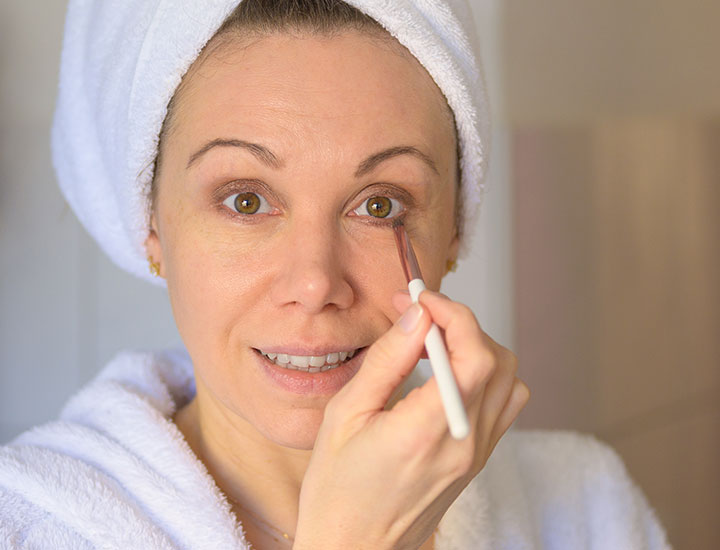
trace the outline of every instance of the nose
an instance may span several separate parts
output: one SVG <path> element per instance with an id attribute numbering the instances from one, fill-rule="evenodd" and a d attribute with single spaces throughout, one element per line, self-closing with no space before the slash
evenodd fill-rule
<path id="1" fill-rule="evenodd" d="M 340 244 L 341 236 L 340 232 L 329 224 L 305 224 L 297 223 L 292 227 L 288 227 L 281 237 L 283 245 L 275 249 L 277 254 L 278 271 L 271 288 L 271 298 L 273 303 L 281 307 L 292 306 L 310 314 L 319 313 L 328 308 L 345 309 L 352 305 L 354 298 L 354 292 L 345 267 Z"/>

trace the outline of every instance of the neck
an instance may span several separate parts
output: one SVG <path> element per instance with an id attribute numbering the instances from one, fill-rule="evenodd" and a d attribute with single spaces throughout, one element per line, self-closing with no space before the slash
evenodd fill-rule
<path id="1" fill-rule="evenodd" d="M 244 418 L 222 406 L 205 389 L 200 378 L 196 377 L 196 397 L 176 413 L 174 421 L 197 457 L 204 465 L 220 490 L 226 495 L 253 548 L 291 548 L 297 524 L 300 491 L 313 449 L 299 449 L 283 446 L 269 439 Z M 402 385 L 389 401 L 386 408 L 391 408 L 404 393 Z"/>
<path id="2" fill-rule="evenodd" d="M 271 535 L 270 528 L 261 522 L 271 525 L 281 533 L 294 537 L 297 521 L 300 490 L 312 451 L 295 449 L 281 446 L 266 438 L 244 419 L 225 410 L 211 399 L 206 399 L 200 387 L 194 400 L 177 412 L 174 420 L 193 451 L 228 499 L 250 539 L 253 532 L 258 539 L 263 531 L 267 537 Z"/>

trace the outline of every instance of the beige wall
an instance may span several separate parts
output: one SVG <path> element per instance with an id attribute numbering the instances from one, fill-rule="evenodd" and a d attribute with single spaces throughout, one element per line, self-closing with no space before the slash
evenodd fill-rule
<path id="1" fill-rule="evenodd" d="M 620 452 L 631 473 L 658 512 L 676 549 L 720 549 L 720 337 L 720 78 L 717 64 L 720 36 L 712 27 L 720 18 L 720 2 L 623 1 L 593 2 L 508 0 L 505 5 L 502 42 L 505 106 L 503 115 L 511 127 L 511 175 L 514 197 L 516 340 L 522 373 L 534 395 L 518 424 L 522 427 L 570 428 L 593 432 Z"/>

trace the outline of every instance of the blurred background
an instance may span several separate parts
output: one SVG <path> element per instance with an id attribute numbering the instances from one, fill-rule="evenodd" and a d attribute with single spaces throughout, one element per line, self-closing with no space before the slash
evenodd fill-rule
<path id="1" fill-rule="evenodd" d="M 603 2 L 504 0 L 472 0 L 492 101 L 494 128 L 488 189 L 470 253 L 447 279 L 443 291 L 472 306 L 486 332 L 519 355 L 521 375 L 534 394 L 516 425 L 521 428 L 573 429 L 592 433 L 616 448 L 662 521 L 676 549 L 720 549 L 720 248 L 720 72 L 718 68 L 720 3 L 708 0 L 607 0 Z M 180 346 L 165 293 L 115 269 L 81 228 L 58 191 L 50 161 L 49 132 L 55 96 L 65 2 L 0 1 L 0 444 L 31 426 L 54 418 L 65 401 L 120 349 Z"/>

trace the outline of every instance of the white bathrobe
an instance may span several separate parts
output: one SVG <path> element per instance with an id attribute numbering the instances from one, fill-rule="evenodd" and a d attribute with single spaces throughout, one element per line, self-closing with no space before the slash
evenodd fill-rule
<path id="1" fill-rule="evenodd" d="M 173 414 L 195 394 L 191 363 L 185 353 L 122 353 L 66 405 L 58 420 L 28 431 L 0 450 L 0 549 L 57 550 L 112 549 L 122 550 L 189 549 L 229 550 L 249 548 L 242 529 L 231 512 L 230 506 L 171 420 Z M 436 538 L 436 550 L 518 550 L 522 549 L 595 550 L 668 549 L 669 543 L 654 514 L 613 450 L 591 437 L 567 432 L 512 431 L 502 439 L 482 472 L 471 483 L 442 518 Z"/>

